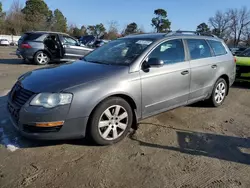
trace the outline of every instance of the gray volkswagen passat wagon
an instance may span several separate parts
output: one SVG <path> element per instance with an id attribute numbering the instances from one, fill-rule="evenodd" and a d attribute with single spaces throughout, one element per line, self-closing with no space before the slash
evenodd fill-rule
<path id="1" fill-rule="evenodd" d="M 69 139 L 90 136 L 97 144 L 104 145 L 116 143 L 124 138 L 133 124 L 144 118 L 181 106 L 203 100 L 209 100 L 212 105 L 216 107 L 223 103 L 235 78 L 235 64 L 234 59 L 230 51 L 223 41 L 215 37 L 193 34 L 185 34 L 179 31 L 167 34 L 153 34 L 133 35 L 115 40 L 97 49 L 78 61 L 57 66 L 48 67 L 32 71 L 20 76 L 9 94 L 8 101 L 8 108 L 12 122 L 22 135 L 36 139 Z"/>

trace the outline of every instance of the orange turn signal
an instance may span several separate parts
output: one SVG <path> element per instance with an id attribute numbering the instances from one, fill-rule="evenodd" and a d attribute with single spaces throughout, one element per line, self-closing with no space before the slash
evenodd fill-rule
<path id="1" fill-rule="evenodd" d="M 39 127 L 53 127 L 62 126 L 64 123 L 64 121 L 57 121 L 55 122 L 48 122 L 36 123 L 36 126 Z"/>

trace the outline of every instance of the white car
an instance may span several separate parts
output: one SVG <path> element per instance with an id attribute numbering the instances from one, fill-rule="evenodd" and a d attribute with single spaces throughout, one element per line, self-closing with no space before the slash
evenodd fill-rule
<path id="1" fill-rule="evenodd" d="M 0 46 L 9 46 L 10 44 L 8 40 L 6 39 L 0 39 Z"/>

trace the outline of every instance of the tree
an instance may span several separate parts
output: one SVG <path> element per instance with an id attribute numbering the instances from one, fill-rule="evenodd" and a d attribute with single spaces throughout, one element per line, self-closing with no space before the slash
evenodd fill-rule
<path id="1" fill-rule="evenodd" d="M 27 29 L 37 30 L 41 29 L 45 29 L 48 27 L 48 23 L 51 21 L 52 13 L 49 9 L 46 3 L 42 0 L 28 0 L 26 1 L 26 5 L 22 10 L 23 14 L 25 15 L 25 19 L 27 23 Z"/>
<path id="2" fill-rule="evenodd" d="M 104 38 L 106 39 L 113 40 L 117 38 L 119 34 L 118 31 L 118 23 L 115 21 L 110 21 L 109 24 L 108 32 L 106 32 Z"/>
<path id="3" fill-rule="evenodd" d="M 2 6 L 2 2 L 0 2 L 0 32 L 1 34 L 4 30 L 4 22 L 6 13 L 4 12 L 3 11 Z"/>
<path id="4" fill-rule="evenodd" d="M 128 24 L 124 32 L 124 35 L 128 35 L 133 34 L 138 32 L 138 27 L 136 23 L 134 22 L 129 24 Z"/>
<path id="5" fill-rule="evenodd" d="M 239 42 L 240 42 L 242 37 L 245 30 L 247 30 L 250 25 L 250 11 L 246 8 L 248 7 L 242 7 L 240 10 L 236 9 L 231 9 L 228 11 L 228 15 L 229 15 L 231 22 L 230 20 L 229 31 L 230 31 L 233 38 L 234 44 L 234 46 L 238 46 Z"/>
<path id="6" fill-rule="evenodd" d="M 224 13 L 220 11 L 217 11 L 214 17 L 209 18 L 209 23 L 213 29 L 212 28 L 212 33 L 221 38 L 226 39 L 228 38 L 228 31 L 230 23 L 230 18 L 228 14 L 229 13 Z"/>
<path id="7" fill-rule="evenodd" d="M 169 31 L 171 26 L 171 22 L 167 18 L 167 12 L 163 9 L 156 9 L 154 12 L 154 15 L 155 13 L 156 17 L 152 18 L 152 24 L 151 24 L 155 29 L 157 33 L 160 32 L 165 32 Z"/>
<path id="8" fill-rule="evenodd" d="M 92 25 L 88 26 L 87 31 L 88 29 L 88 33 L 97 37 L 98 38 L 99 38 L 104 35 L 104 34 L 106 30 L 106 29 L 102 23 L 96 25 Z"/>
<path id="9" fill-rule="evenodd" d="M 53 20 L 53 24 L 52 29 L 54 31 L 66 32 L 67 30 L 67 21 L 66 17 L 64 17 L 63 13 L 58 9 L 57 8 L 54 12 Z"/>
<path id="10" fill-rule="evenodd" d="M 6 31 L 7 33 L 15 35 L 20 35 L 22 32 L 25 26 L 25 19 L 24 14 L 20 11 L 22 10 L 22 6 L 19 1 L 20 0 L 14 0 L 8 13 L 6 17 L 5 23 Z"/>
<path id="11" fill-rule="evenodd" d="M 202 24 L 198 25 L 196 31 L 200 33 L 210 33 L 210 29 L 208 25 L 205 23 L 200 23 Z"/>

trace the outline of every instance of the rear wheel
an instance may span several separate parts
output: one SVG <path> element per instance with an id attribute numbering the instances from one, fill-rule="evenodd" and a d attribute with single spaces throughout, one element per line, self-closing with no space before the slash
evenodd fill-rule
<path id="1" fill-rule="evenodd" d="M 116 143 L 122 140 L 127 134 L 132 125 L 133 115 L 132 110 L 130 106 L 124 99 L 116 97 L 113 97 L 106 100 L 99 105 L 98 106 L 91 117 L 89 127 L 90 125 L 89 133 L 94 142 L 100 145 L 108 145 Z"/>
<path id="2" fill-rule="evenodd" d="M 212 94 L 209 100 L 210 104 L 215 107 L 221 106 L 223 103 L 225 99 L 227 94 L 228 86 L 226 82 L 223 78 L 220 78 L 216 83 L 213 90 Z"/>
<path id="3" fill-rule="evenodd" d="M 37 65 L 45 65 L 49 63 L 50 62 L 50 58 L 49 57 L 45 52 L 41 51 L 39 51 L 39 53 L 38 51 L 34 57 L 34 60 Z"/>

